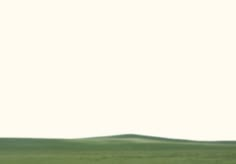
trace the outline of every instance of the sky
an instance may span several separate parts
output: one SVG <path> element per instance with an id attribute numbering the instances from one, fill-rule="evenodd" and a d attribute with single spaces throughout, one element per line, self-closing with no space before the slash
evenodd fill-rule
<path id="1" fill-rule="evenodd" d="M 84 1 L 70 0 L 42 0 L 38 1 L 24 0 L 1 0 L 0 5 L 0 137 L 67 138 L 78 138 L 131 133 L 164 137 L 200 140 L 236 140 L 236 75 L 236 24 L 235 20 L 236 12 L 236 2 L 232 0 L 200 0 L 196 1 L 182 0 L 112 0 L 88 0 Z"/>

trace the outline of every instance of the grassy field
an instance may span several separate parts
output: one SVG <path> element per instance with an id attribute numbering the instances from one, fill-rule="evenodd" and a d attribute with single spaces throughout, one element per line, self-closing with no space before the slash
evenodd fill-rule
<path id="1" fill-rule="evenodd" d="M 175 140 L 155 137 L 151 137 L 136 135 L 121 135 L 117 136 L 103 137 L 83 139 L 72 139 L 68 140 L 64 139 L 25 139 L 3 138 L 0 139 L 0 164 L 96 164 L 171 164 L 236 164 L 236 142 L 198 142 L 183 140 Z"/>

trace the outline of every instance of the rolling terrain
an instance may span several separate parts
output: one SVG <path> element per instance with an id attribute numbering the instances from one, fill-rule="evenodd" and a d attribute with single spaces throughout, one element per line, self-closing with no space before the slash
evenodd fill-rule
<path id="1" fill-rule="evenodd" d="M 159 164 L 157 163 L 164 164 L 236 164 L 236 142 L 232 141 L 210 142 L 204 142 L 185 140 L 170 139 L 164 138 L 130 134 L 125 135 L 121 135 L 101 137 L 78 139 L 41 139 L 19 138 L 0 138 L 0 163 L 3 164 L 94 164 Z"/>

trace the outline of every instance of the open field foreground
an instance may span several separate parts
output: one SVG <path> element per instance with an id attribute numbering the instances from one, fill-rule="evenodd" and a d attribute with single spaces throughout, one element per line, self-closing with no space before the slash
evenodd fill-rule
<path id="1" fill-rule="evenodd" d="M 2 138 L 0 140 L 0 164 L 96 164 L 170 164 L 236 164 L 236 142 L 201 142 L 182 140 L 175 140 L 155 137 L 151 137 L 136 135 L 117 135 L 119 136 L 102 137 L 82 139 L 24 139 Z"/>

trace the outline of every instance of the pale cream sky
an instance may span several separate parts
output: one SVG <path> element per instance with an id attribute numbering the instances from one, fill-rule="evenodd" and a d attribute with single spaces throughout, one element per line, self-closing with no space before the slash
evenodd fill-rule
<path id="1" fill-rule="evenodd" d="M 72 138 L 125 133 L 136 133 L 166 137 L 205 140 L 236 140 L 235 116 L 236 104 L 236 21 L 236 2 L 232 0 L 159 0 L 98 0 L 34 0 L 1 0 L 0 5 L 0 137 L 35 137 Z"/>

